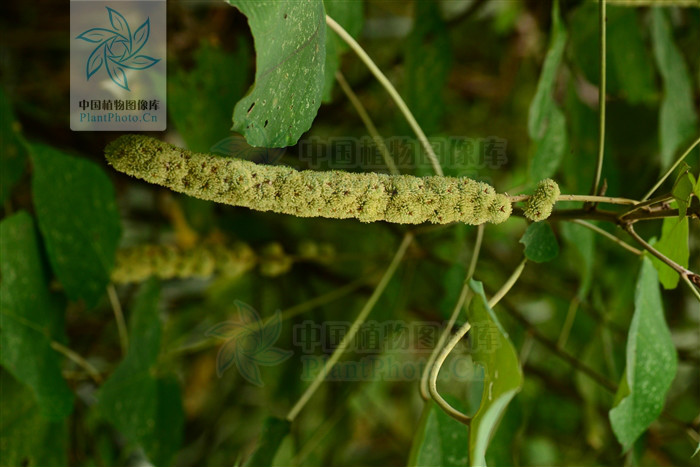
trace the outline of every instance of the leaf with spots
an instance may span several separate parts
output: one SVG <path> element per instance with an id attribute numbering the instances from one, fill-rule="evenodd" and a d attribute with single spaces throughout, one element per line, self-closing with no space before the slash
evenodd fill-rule
<path id="1" fill-rule="evenodd" d="M 326 40 L 325 12 L 322 0 L 285 2 L 242 0 L 227 0 L 228 3 L 236 7 L 247 17 L 255 42 L 257 68 L 254 83 L 250 92 L 237 103 L 234 109 L 232 130 L 242 133 L 251 146 L 282 147 L 294 145 L 311 126 L 322 101 L 325 78 Z"/>
<path id="2" fill-rule="evenodd" d="M 98 412 L 116 428 L 132 444 L 141 446 L 151 461 L 158 465 L 167 465 L 174 453 L 179 447 L 182 436 L 183 419 L 182 398 L 177 381 L 169 377 L 157 380 L 154 376 L 154 367 L 159 353 L 161 337 L 161 325 L 158 311 L 159 293 L 158 283 L 153 278 L 142 286 L 136 299 L 129 321 L 129 348 L 126 356 L 100 390 L 98 394 Z"/>
<path id="3" fill-rule="evenodd" d="M 452 418 L 430 401 L 424 407 L 423 413 L 414 439 L 408 464 L 409 466 L 432 467 L 448 466 L 459 467 L 468 465 L 468 451 L 465 447 L 469 441 L 468 428 Z M 458 401 L 448 397 L 448 402 L 454 406 L 459 406 Z"/>
<path id="4" fill-rule="evenodd" d="M 39 225 L 53 270 L 71 300 L 84 299 L 88 306 L 93 306 L 104 293 L 114 261 L 117 247 L 121 233 L 120 217 L 116 206 L 114 189 L 110 180 L 100 167 L 87 160 L 71 156 L 51 147 L 35 144 L 30 149 L 33 166 L 32 193 Z"/>
<path id="5" fill-rule="evenodd" d="M 493 311 L 489 306 L 484 293 L 483 286 L 479 281 L 470 280 L 470 287 L 475 294 L 469 306 L 468 316 L 471 324 L 470 337 L 473 361 L 484 369 L 484 382 L 480 405 L 471 421 L 469 438 L 469 457 L 472 466 L 486 466 L 485 456 L 488 445 L 495 432 L 506 409 L 511 400 L 520 390 L 523 383 L 523 376 L 515 349 Z"/>
<path id="6" fill-rule="evenodd" d="M 4 369 L 11 373 L 17 380 L 28 387 L 42 417 L 52 420 L 62 420 L 71 413 L 73 406 L 73 394 L 61 375 L 60 356 L 50 345 L 53 340 L 64 341 L 63 310 L 49 293 L 47 275 L 44 269 L 33 219 L 24 210 L 3 220 L 0 224 L 0 274 L 2 278 L 0 285 L 0 324 L 2 328 L 0 335 L 0 361 Z"/>
<path id="7" fill-rule="evenodd" d="M 663 408 L 666 396 L 676 373 L 677 357 L 670 331 L 664 317 L 663 305 L 656 272 L 651 261 L 645 257 L 642 261 L 641 269 L 637 282 L 635 294 L 635 308 L 629 330 L 626 353 L 626 368 L 618 392 L 614 406 L 609 412 L 609 416 L 613 431 L 625 451 L 629 450 L 635 441 L 660 414 Z"/>
<path id="8" fill-rule="evenodd" d="M 693 95 L 691 78 L 682 54 L 674 42 L 673 33 L 666 14 L 663 8 L 658 6 L 652 9 L 652 41 L 655 58 L 663 81 L 664 93 L 659 116 L 659 134 L 661 150 L 661 164 L 664 169 L 672 164 L 674 154 L 698 131 L 698 119 L 693 106 Z"/>
<path id="9" fill-rule="evenodd" d="M 2 465 L 31 467 L 68 465 L 67 451 L 68 441 L 68 421 L 49 421 L 42 415 L 42 411 L 26 387 L 14 379 L 6 372 L 0 372 L 0 412 L 2 416 L 0 423 L 0 457 Z"/>

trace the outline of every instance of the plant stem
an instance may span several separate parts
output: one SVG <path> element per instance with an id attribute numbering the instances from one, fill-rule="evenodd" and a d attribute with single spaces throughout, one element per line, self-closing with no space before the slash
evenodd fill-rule
<path id="1" fill-rule="evenodd" d="M 633 213 L 641 209 L 649 208 L 651 206 L 655 204 L 664 202 L 673 199 L 673 195 L 667 194 L 669 195 L 664 195 L 643 201 L 636 204 L 630 209 L 619 216 L 620 219 L 623 219 Z"/>
<path id="2" fill-rule="evenodd" d="M 642 251 L 628 244 L 617 237 L 604 230 L 593 224 L 579 219 L 574 219 L 570 222 L 580 225 L 589 229 L 618 244 L 618 245 L 636 255 L 642 255 Z"/>
<path id="3" fill-rule="evenodd" d="M 123 313 L 114 285 L 110 283 L 107 287 L 108 296 L 111 304 L 116 321 L 122 354 L 122 355 L 126 355 L 129 346 L 128 333 Z"/>
<path id="4" fill-rule="evenodd" d="M 690 289 L 700 303 L 700 292 L 693 284 L 689 278 L 685 275 L 681 275 L 681 277 Z"/>
<path id="5" fill-rule="evenodd" d="M 508 279 L 504 284 L 488 302 L 488 306 L 491 308 L 495 307 L 510 290 L 514 285 L 517 281 L 522 273 L 527 262 L 527 258 L 523 258 L 523 259 Z"/>
<path id="6" fill-rule="evenodd" d="M 437 377 L 442 366 L 447 357 L 454 348 L 469 330 L 471 326 L 469 322 L 465 322 L 452 337 L 444 348 L 442 349 L 430 371 L 429 386 L 429 391 L 438 406 L 453 418 L 465 424 L 469 424 L 471 417 L 452 407 L 439 393 L 437 389 Z M 468 295 L 473 294 L 467 285 Z"/>
<path id="7" fill-rule="evenodd" d="M 564 195 L 557 196 L 557 202 L 586 202 L 599 203 L 623 205 L 634 205 L 638 203 L 638 201 L 632 199 L 615 197 L 584 195 L 575 195 L 568 194 Z M 511 203 L 525 201 L 532 197 L 529 195 L 517 195 L 515 196 L 510 196 L 509 199 Z"/>
<path id="8" fill-rule="evenodd" d="M 326 22 L 328 26 L 342 38 L 359 57 L 363 61 L 370 71 L 382 85 L 396 104 L 417 136 L 419 141 L 423 147 L 431 163 L 436 174 L 442 176 L 443 172 L 436 155 L 427 138 L 408 107 L 395 88 L 360 45 L 357 42 L 345 29 L 329 16 L 326 16 Z"/>
<path id="9" fill-rule="evenodd" d="M 365 320 L 390 281 L 413 239 L 413 234 L 407 233 L 390 264 L 379 283 L 336 349 L 325 363 L 325 365 L 289 412 L 286 418 L 288 421 L 292 422 L 310 399 L 333 367 L 345 351 Z"/>
<path id="10" fill-rule="evenodd" d="M 696 287 L 700 286 L 700 276 L 675 262 L 662 253 L 657 250 L 636 233 L 632 224 L 628 224 L 624 227 L 630 235 L 646 250 L 677 272 L 682 278 L 686 278 L 689 282 L 694 283 Z"/>
<path id="11" fill-rule="evenodd" d="M 56 351 L 60 353 L 75 363 L 82 368 L 88 373 L 95 383 L 100 384 L 102 383 L 102 379 L 98 370 L 80 355 L 76 352 L 56 341 L 51 341 L 51 347 Z"/>
<path id="12" fill-rule="evenodd" d="M 363 122 L 378 148 L 390 173 L 398 176 L 399 172 L 384 141 L 363 105 L 346 80 L 341 72 L 337 71 L 335 76 L 341 88 L 344 92 L 355 109 L 358 115 Z"/>
<path id="13" fill-rule="evenodd" d="M 470 323 L 466 322 L 454 335 L 441 351 L 431 368 L 428 388 L 430 393 L 437 405 L 453 418 L 463 423 L 468 424 L 471 419 L 471 417 L 452 407 L 439 393 L 437 389 L 437 379 L 441 368 L 447 357 L 458 343 L 470 329 Z M 528 259 L 524 258 L 515 270 L 504 284 L 488 303 L 488 307 L 492 308 L 506 295 L 517 281 L 521 274 Z M 465 294 L 464 300 L 472 293 L 466 281 L 462 293 Z M 463 304 L 459 304 L 460 309 Z"/>
<path id="14" fill-rule="evenodd" d="M 644 197 L 641 201 L 646 201 L 664 182 L 675 170 L 680 164 L 692 151 L 700 142 L 700 136 L 689 147 L 677 160 L 660 179 L 649 191 Z"/>
<path id="15" fill-rule="evenodd" d="M 469 268 L 457 301 L 450 317 L 447 325 L 441 334 L 435 347 L 431 353 L 421 376 L 420 387 L 420 393 L 422 398 L 427 401 L 430 397 L 428 382 L 431 369 L 435 363 L 438 354 L 445 344 L 461 310 L 462 310 L 468 294 L 469 289 L 468 284 L 474 273 L 479 255 L 483 238 L 484 228 L 484 224 L 478 226 L 476 239 L 471 257 Z"/>
<path id="16" fill-rule="evenodd" d="M 606 4 L 606 0 L 599 0 L 600 55 L 600 75 L 599 98 L 599 139 L 596 172 L 591 192 L 591 195 L 597 195 L 601 177 L 604 157 L 605 137 L 606 101 Z"/>

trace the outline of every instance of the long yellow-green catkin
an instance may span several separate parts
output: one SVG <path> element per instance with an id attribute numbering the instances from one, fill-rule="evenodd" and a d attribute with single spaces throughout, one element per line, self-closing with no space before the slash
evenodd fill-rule
<path id="1" fill-rule="evenodd" d="M 289 255 L 279 243 L 272 243 L 262 248 L 258 255 L 251 247 L 241 242 L 228 246 L 220 244 L 208 244 L 198 245 L 192 248 L 180 248 L 174 245 L 162 245 L 154 244 L 140 245 L 119 249 L 116 254 L 115 266 L 111 274 L 112 282 L 117 283 L 141 282 L 152 276 L 162 279 L 185 278 L 207 278 L 216 274 L 231 277 L 237 277 L 257 267 L 262 276 L 274 277 L 287 273 L 296 261 L 311 261 L 325 263 L 332 261 L 335 255 L 334 246 L 307 241 L 300 244 L 298 255 Z"/>
<path id="2" fill-rule="evenodd" d="M 486 222 L 501 223 L 508 219 L 512 210 L 508 197 L 497 193 L 490 185 L 467 178 L 459 178 L 435 176 L 422 178 L 406 175 L 391 175 L 372 173 L 353 173 L 341 171 L 299 171 L 287 166 L 259 165 L 249 161 L 208 154 L 194 153 L 143 135 L 125 135 L 109 144 L 105 150 L 107 160 L 114 168 L 127 174 L 197 198 L 263 211 L 270 211 L 303 217 L 356 218 L 363 222 L 384 221 L 407 224 L 461 222 L 476 225 Z"/>
<path id="3" fill-rule="evenodd" d="M 539 182 L 533 195 L 527 200 L 524 212 L 527 218 L 535 222 L 547 219 L 551 214 L 558 197 L 560 196 L 560 190 L 558 185 L 553 179 L 544 179 Z"/>

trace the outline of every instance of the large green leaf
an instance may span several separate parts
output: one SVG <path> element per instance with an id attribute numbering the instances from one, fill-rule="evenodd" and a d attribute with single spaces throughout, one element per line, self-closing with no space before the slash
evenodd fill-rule
<path id="1" fill-rule="evenodd" d="M 559 13 L 559 1 L 554 1 L 552 12 L 552 22 L 549 49 L 545 59 L 538 83 L 535 95 L 530 105 L 528 119 L 528 134 L 534 140 L 539 140 L 543 138 L 552 117 L 552 111 L 556 106 L 553 95 L 557 74 L 565 48 L 567 39 L 567 33 Z"/>
<path id="2" fill-rule="evenodd" d="M 568 146 L 568 141 L 565 114 L 556 106 L 552 106 L 550 113 L 550 119 L 543 137 L 536 142 L 534 155 L 531 162 L 530 171 L 530 176 L 533 181 L 538 181 L 543 179 L 552 177 L 556 172 L 559 167 Z"/>
<path id="3" fill-rule="evenodd" d="M 364 2 L 360 0 L 349 1 L 345 0 L 324 0 L 326 13 L 345 29 L 352 37 L 357 38 L 362 30 L 363 22 L 363 8 Z M 335 81 L 335 74 L 339 67 L 341 55 L 350 47 L 333 31 L 327 28 L 326 35 L 326 51 L 325 74 L 323 96 L 323 102 L 330 102 L 332 98 L 333 85 Z"/>
<path id="4" fill-rule="evenodd" d="M 468 465 L 468 452 L 467 448 L 469 441 L 468 428 L 448 415 L 432 402 L 427 402 L 425 406 L 414 438 L 408 463 L 408 467 L 433 467 L 450 466 L 455 467 Z M 457 402 L 449 398 L 448 402 L 454 407 L 458 407 Z"/>
<path id="5" fill-rule="evenodd" d="M 194 54 L 194 64 L 193 69 L 186 71 L 179 67 L 168 80 L 168 105 L 169 115 L 178 131 L 182 136 L 188 148 L 198 152 L 210 152 L 212 148 L 223 139 L 231 135 L 230 126 L 231 109 L 244 94 L 251 64 L 251 52 L 243 41 L 239 42 L 235 52 L 231 53 L 225 51 L 220 47 L 203 40 Z"/>
<path id="6" fill-rule="evenodd" d="M 180 444 L 184 417 L 180 392 L 177 382 L 171 378 L 156 379 L 153 374 L 153 369 L 159 354 L 161 335 L 161 325 L 158 312 L 159 290 L 157 282 L 153 278 L 143 285 L 136 300 L 129 322 L 129 348 L 126 356 L 100 390 L 98 394 L 98 411 L 106 419 L 134 445 L 141 445 L 149 459 L 158 465 L 167 464 Z"/>
<path id="7" fill-rule="evenodd" d="M 519 242 L 525 246 L 524 251 L 525 256 L 530 260 L 539 263 L 550 261 L 558 256 L 559 250 L 559 246 L 555 236 L 549 224 L 545 221 L 541 221 L 530 224 L 521 238 Z"/>
<path id="8" fill-rule="evenodd" d="M 480 405 L 471 422 L 470 429 L 469 456 L 472 466 L 486 466 L 485 456 L 488 445 L 508 404 L 522 386 L 523 377 L 516 351 L 493 311 L 489 306 L 484 293 L 483 286 L 479 281 L 470 280 L 470 286 L 475 294 L 470 304 L 468 314 L 472 327 L 471 331 L 472 355 L 473 361 L 484 368 L 484 386 Z"/>
<path id="9" fill-rule="evenodd" d="M 322 0 L 315 0 L 304 2 L 265 2 L 249 0 L 227 0 L 231 5 L 235 6 L 247 17 L 255 41 L 256 57 L 256 70 L 255 83 L 251 91 L 235 105 L 232 130 L 242 133 L 251 146 L 284 147 L 295 144 L 310 127 L 321 104 L 324 85 L 326 42 L 325 12 Z"/>
<path id="10" fill-rule="evenodd" d="M 687 217 L 681 218 L 674 217 L 664 219 L 662 226 L 662 233 L 658 242 L 654 245 L 656 249 L 669 258 L 684 267 L 688 267 L 689 257 L 689 244 L 688 240 L 689 232 L 689 221 Z M 652 257 L 652 261 L 658 273 L 659 280 L 665 289 L 672 289 L 676 288 L 679 282 L 680 278 L 679 274 L 656 257 Z"/>
<path id="11" fill-rule="evenodd" d="M 10 102 L 4 91 L 0 87 L 0 204 L 3 204 L 10 194 L 13 187 L 18 182 L 25 170 L 27 153 L 24 139 L 22 137 L 20 131 L 20 125 L 13 114 Z"/>
<path id="12" fill-rule="evenodd" d="M 665 319 L 656 271 L 648 258 L 643 258 L 635 293 L 635 310 L 629 330 L 626 353 L 626 369 L 616 399 L 616 403 L 609 413 L 612 429 L 626 452 L 634 442 L 660 414 L 663 408 L 666 394 L 676 374 L 677 356 L 670 332 Z"/>
<path id="13" fill-rule="evenodd" d="M 654 7 L 652 11 L 652 28 L 653 48 L 658 68 L 662 76 L 664 87 L 664 96 L 662 101 L 659 119 L 659 133 L 661 149 L 661 164 L 664 169 L 672 163 L 674 155 L 698 130 L 698 119 L 693 106 L 693 95 L 690 75 L 681 53 L 674 43 L 672 31 L 665 12 L 661 7 Z"/>
<path id="14" fill-rule="evenodd" d="M 441 16 L 438 3 L 431 0 L 418 0 L 415 4 L 415 18 L 413 28 L 406 39 L 404 48 L 405 64 L 405 83 L 403 97 L 423 130 L 428 135 L 435 133 L 439 128 L 445 110 L 444 91 L 451 66 L 452 58 L 450 40 L 447 27 Z"/>
<path id="15" fill-rule="evenodd" d="M 32 185 L 33 198 L 40 229 L 44 238 L 50 262 L 57 277 L 63 286 L 68 297 L 73 300 L 84 299 L 88 306 L 93 306 L 103 294 L 108 282 L 121 232 L 119 213 L 116 206 L 114 189 L 110 180 L 100 167 L 87 160 L 69 156 L 62 152 L 44 145 L 31 145 L 31 155 L 34 167 Z"/>
<path id="16" fill-rule="evenodd" d="M 49 293 L 46 275 L 43 267 L 33 220 L 26 212 L 22 211 L 0 222 L 0 271 L 2 279 L 0 286 L 0 348 L 0 362 L 16 379 L 30 388 L 43 417 L 56 420 L 63 419 L 71 413 L 73 405 L 73 394 L 62 377 L 59 356 L 51 347 L 51 340 L 64 340 L 63 313 L 60 307 Z"/>
<path id="17" fill-rule="evenodd" d="M 30 392 L 21 384 L 12 378 L 8 373 L 3 371 L 0 375 L 0 412 L 2 416 L 0 420 L 0 458 L 4 466 L 53 466 L 68 465 L 67 453 L 68 439 L 67 421 L 50 421 L 45 419 Z"/>
<path id="18" fill-rule="evenodd" d="M 284 438 L 290 433 L 291 425 L 289 421 L 280 419 L 273 417 L 267 417 L 264 422 L 262 430 L 258 444 L 254 452 L 245 464 L 246 467 L 256 467 L 272 465 L 274 459 L 281 445 Z"/>
<path id="19" fill-rule="evenodd" d="M 619 91 L 624 95 L 631 104 L 651 102 L 655 100 L 657 92 L 654 77 L 652 61 L 642 35 L 643 30 L 638 20 L 637 13 L 634 9 L 609 7 L 607 11 L 607 22 L 608 68 L 611 74 L 614 74 L 616 87 L 612 91 Z"/>

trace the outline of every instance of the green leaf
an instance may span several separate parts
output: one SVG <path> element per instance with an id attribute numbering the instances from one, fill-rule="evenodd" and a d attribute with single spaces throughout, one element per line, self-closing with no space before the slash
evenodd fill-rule
<path id="1" fill-rule="evenodd" d="M 625 452 L 630 449 L 634 442 L 660 414 L 663 408 L 666 394 L 676 374 L 677 358 L 670 332 L 664 317 L 663 306 L 655 269 L 648 258 L 643 258 L 635 293 L 635 310 L 629 330 L 626 353 L 626 367 L 619 391 L 621 396 L 609 413 L 612 429 Z"/>
<path id="2" fill-rule="evenodd" d="M 404 48 L 405 66 L 405 82 L 404 91 L 402 95 L 421 127 L 428 136 L 435 133 L 439 128 L 445 110 L 444 93 L 452 61 L 451 45 L 447 27 L 441 16 L 440 9 L 438 3 L 432 0 L 418 0 L 415 4 L 415 18 L 411 32 L 406 39 Z"/>
<path id="3" fill-rule="evenodd" d="M 231 134 L 230 127 L 231 110 L 239 99 L 244 95 L 251 65 L 251 52 L 245 42 L 240 41 L 235 52 L 231 53 L 225 51 L 220 47 L 203 40 L 194 54 L 194 67 L 188 71 L 178 68 L 168 80 L 168 105 L 169 115 L 190 150 L 201 152 L 211 152 L 212 147 Z"/>
<path id="4" fill-rule="evenodd" d="M 468 452 L 465 448 L 469 442 L 468 428 L 445 413 L 433 401 L 426 403 L 414 438 L 408 463 L 409 467 L 434 467 L 449 466 L 456 467 L 468 465 Z M 454 407 L 457 401 L 447 400 Z"/>
<path id="5" fill-rule="evenodd" d="M 142 444 L 149 459 L 155 465 L 171 465 L 173 456 L 182 443 L 184 422 L 184 412 L 180 384 L 173 376 L 157 379 L 157 393 L 155 425 L 151 432 L 143 439 Z"/>
<path id="6" fill-rule="evenodd" d="M 357 38 L 362 30 L 363 22 L 363 10 L 364 2 L 360 0 L 349 1 L 345 0 L 324 0 L 325 9 L 326 13 L 345 29 L 353 38 Z M 333 31 L 327 28 L 326 33 L 326 51 L 325 74 L 323 96 L 323 102 L 330 102 L 332 99 L 332 92 L 335 79 L 335 74 L 339 67 L 341 55 L 350 47 Z"/>
<path id="7" fill-rule="evenodd" d="M 243 134 L 251 146 L 284 147 L 295 144 L 310 127 L 321 104 L 324 82 L 324 69 L 326 50 L 326 35 L 325 14 L 322 0 L 314 0 L 306 2 L 274 2 L 266 3 L 250 0 L 227 0 L 231 5 L 235 6 L 247 17 L 255 42 L 257 67 L 254 86 L 250 92 L 236 104 L 233 115 L 233 130 Z"/>
<path id="8" fill-rule="evenodd" d="M 98 412 L 132 443 L 142 446 L 150 460 L 157 465 L 167 464 L 180 444 L 184 417 L 180 392 L 177 382 L 170 378 L 157 380 L 153 375 L 153 368 L 159 354 L 161 335 L 161 325 L 158 312 L 159 292 L 158 283 L 152 279 L 142 285 L 129 320 L 129 348 L 126 356 L 100 390 L 98 394 Z"/>
<path id="9" fill-rule="evenodd" d="M 660 240 L 653 246 L 660 252 L 672 260 L 684 267 L 688 268 L 689 256 L 689 221 L 687 217 L 681 218 L 674 217 L 670 218 L 665 218 L 662 225 L 662 232 Z M 658 273 L 659 280 L 665 289 L 675 289 L 679 282 L 680 278 L 679 274 L 670 267 L 655 257 L 652 257 L 652 262 Z"/>
<path id="10" fill-rule="evenodd" d="M 486 450 L 505 410 L 512 398 L 519 392 L 523 382 L 522 373 L 516 352 L 505 331 L 502 327 L 493 311 L 489 306 L 484 293 L 483 286 L 479 281 L 470 280 L 470 286 L 475 294 L 470 304 L 468 315 L 472 326 L 471 331 L 472 359 L 484 368 L 484 384 L 480 406 L 471 421 L 470 430 L 469 455 L 472 466 L 484 466 Z"/>
<path id="11" fill-rule="evenodd" d="M 290 433 L 291 425 L 289 421 L 276 418 L 277 417 L 267 417 L 264 422 L 261 435 L 256 448 L 252 455 L 244 465 L 247 467 L 256 467 L 272 465 L 273 460 L 285 437 Z"/>
<path id="12" fill-rule="evenodd" d="M 565 49 L 567 38 L 567 33 L 559 13 L 559 1 L 554 1 L 552 9 L 552 23 L 549 48 L 542 68 L 535 95 L 530 105 L 528 119 L 528 134 L 534 140 L 539 140 L 543 138 L 552 117 L 552 112 L 556 105 L 554 101 L 553 95 L 558 69 Z"/>
<path id="13" fill-rule="evenodd" d="M 575 254 L 574 254 L 576 269 L 580 275 L 580 282 L 578 294 L 579 299 L 584 299 L 588 294 L 591 284 L 595 254 L 595 241 L 594 232 L 587 228 L 570 222 L 561 223 L 561 234 L 565 241 Z"/>
<path id="14" fill-rule="evenodd" d="M 680 172 L 675 182 L 672 190 L 672 194 L 678 205 L 680 218 L 685 217 L 688 205 L 690 204 L 697 183 L 694 176 L 690 172 L 690 168 L 687 164 L 683 163 L 683 167 Z"/>
<path id="15" fill-rule="evenodd" d="M 565 114 L 558 107 L 552 106 L 550 114 L 550 119 L 544 135 L 541 139 L 536 142 L 535 151 L 530 168 L 530 178 L 535 181 L 552 177 L 556 172 L 560 165 L 568 145 L 568 141 Z"/>
<path id="16" fill-rule="evenodd" d="M 62 376 L 59 355 L 51 346 L 51 340 L 64 340 L 62 310 L 48 292 L 48 283 L 41 259 L 38 240 L 32 218 L 26 212 L 22 211 L 3 220 L 0 224 L 0 271 L 2 279 L 0 283 L 0 328 L 0 362 L 16 379 L 30 388 L 42 416 L 47 419 L 58 420 L 65 418 L 72 412 L 74 396 Z"/>
<path id="17" fill-rule="evenodd" d="M 657 92 L 654 78 L 653 65 L 642 35 L 643 29 L 639 23 L 637 12 L 633 9 L 610 6 L 607 10 L 607 39 L 609 72 L 615 76 L 616 87 L 626 98 L 631 104 L 654 102 Z"/>
<path id="18" fill-rule="evenodd" d="M 114 189 L 110 180 L 100 167 L 87 160 L 69 156 L 62 152 L 44 145 L 31 145 L 31 155 L 34 167 L 32 185 L 33 198 L 40 229 L 43 236 L 51 265 L 57 277 L 62 284 L 68 297 L 73 300 L 84 299 L 88 306 L 93 306 L 103 294 L 108 282 L 121 232 L 119 213 L 116 206 Z"/>
<path id="19" fill-rule="evenodd" d="M 697 132 L 698 120 L 693 105 L 693 95 L 690 75 L 681 53 L 674 43 L 672 31 L 665 12 L 662 7 L 654 7 L 652 11 L 652 29 L 653 49 L 659 71 L 662 77 L 664 88 L 664 96 L 662 101 L 659 119 L 659 131 L 661 150 L 661 161 L 662 169 L 670 166 L 677 150 Z"/>
<path id="20" fill-rule="evenodd" d="M 12 466 L 53 466 L 68 465 L 67 451 L 68 443 L 68 432 L 67 421 L 56 422 L 45 419 L 30 392 L 21 384 L 15 380 L 6 372 L 0 372 L 0 412 L 2 416 L 0 420 L 0 457 L 3 465 Z"/>
<path id="21" fill-rule="evenodd" d="M 20 179 L 25 171 L 27 154 L 26 148 L 26 144 L 20 132 L 21 126 L 13 114 L 10 101 L 4 91 L 0 87 L 0 200 L 0 204 L 3 204 L 10 194 L 14 186 Z"/>
<path id="22" fill-rule="evenodd" d="M 555 236 L 549 224 L 543 221 L 530 224 L 521 238 L 519 242 L 525 245 L 524 254 L 530 260 L 539 263 L 550 261 L 558 256 L 559 250 L 559 246 Z"/>

